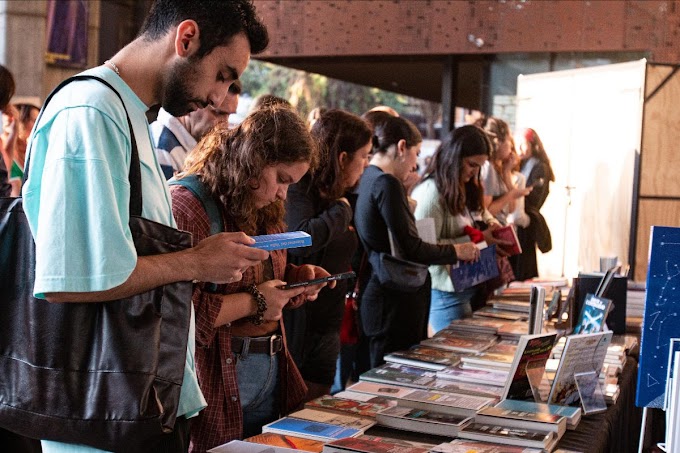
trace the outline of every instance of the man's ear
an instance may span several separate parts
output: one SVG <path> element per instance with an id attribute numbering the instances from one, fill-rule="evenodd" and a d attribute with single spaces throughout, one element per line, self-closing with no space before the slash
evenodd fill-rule
<path id="1" fill-rule="evenodd" d="M 183 57 L 189 57 L 197 53 L 200 48 L 200 41 L 199 36 L 200 34 L 198 24 L 192 20 L 184 20 L 177 27 L 175 39 L 175 51 L 178 56 Z"/>

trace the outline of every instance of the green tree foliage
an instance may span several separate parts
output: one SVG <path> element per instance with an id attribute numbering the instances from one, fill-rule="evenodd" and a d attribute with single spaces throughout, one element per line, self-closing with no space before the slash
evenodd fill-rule
<path id="1" fill-rule="evenodd" d="M 304 118 L 314 107 L 339 108 L 360 115 L 376 105 L 386 105 L 404 114 L 414 114 L 422 117 L 427 124 L 424 127 L 429 135 L 437 118 L 436 114 L 439 110 L 439 104 L 424 101 L 396 93 L 333 79 L 322 75 L 309 73 L 266 62 L 252 60 L 242 77 L 243 91 L 254 98 L 262 94 L 272 94 L 288 100 Z"/>

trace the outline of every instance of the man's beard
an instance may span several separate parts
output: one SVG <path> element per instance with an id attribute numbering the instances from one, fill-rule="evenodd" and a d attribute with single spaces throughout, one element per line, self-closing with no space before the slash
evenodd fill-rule
<path id="1" fill-rule="evenodd" d="M 198 59 L 191 59 L 191 60 L 177 64 L 164 79 L 164 88 L 161 99 L 161 106 L 171 115 L 175 117 L 181 117 L 199 108 L 206 107 L 207 101 L 195 98 L 190 89 L 191 84 L 195 83 L 197 72 L 194 65 L 198 64 Z M 199 104 L 191 106 L 192 103 Z"/>

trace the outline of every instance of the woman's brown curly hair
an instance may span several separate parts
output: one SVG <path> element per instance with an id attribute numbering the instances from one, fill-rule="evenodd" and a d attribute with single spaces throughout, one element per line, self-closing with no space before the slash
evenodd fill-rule
<path id="1" fill-rule="evenodd" d="M 262 234 L 284 226 L 284 203 L 279 201 L 258 210 L 253 201 L 253 190 L 252 181 L 259 179 L 264 168 L 281 163 L 288 164 L 308 162 L 312 171 L 316 166 L 318 158 L 317 146 L 307 129 L 305 122 L 290 108 L 282 106 L 270 106 L 253 111 L 237 128 L 229 129 L 227 122 L 217 124 L 198 144 L 186 159 L 183 175 L 197 174 L 214 198 L 219 201 L 227 214 L 232 217 L 240 229 L 248 234 Z"/>

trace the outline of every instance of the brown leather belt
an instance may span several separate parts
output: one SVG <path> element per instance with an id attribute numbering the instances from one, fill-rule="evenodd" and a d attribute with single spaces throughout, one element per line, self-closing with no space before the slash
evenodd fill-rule
<path id="1" fill-rule="evenodd" d="M 259 353 L 273 355 L 282 350 L 283 342 L 281 335 L 277 334 L 265 337 L 231 337 L 231 348 L 233 353 L 237 354 L 246 355 L 250 353 L 255 354 Z"/>

